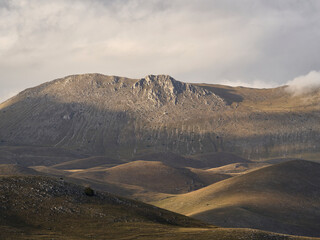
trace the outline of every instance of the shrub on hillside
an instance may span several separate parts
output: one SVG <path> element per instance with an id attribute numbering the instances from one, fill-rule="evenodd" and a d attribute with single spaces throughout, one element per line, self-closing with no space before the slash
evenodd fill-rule
<path id="1" fill-rule="evenodd" d="M 84 193 L 88 196 L 94 196 L 94 190 L 92 188 L 88 187 L 87 186 L 84 190 Z"/>

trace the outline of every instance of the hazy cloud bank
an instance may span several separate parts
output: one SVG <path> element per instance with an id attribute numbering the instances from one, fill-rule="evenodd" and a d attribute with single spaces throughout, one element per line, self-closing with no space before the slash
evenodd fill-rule
<path id="1" fill-rule="evenodd" d="M 149 74 L 169 74 L 181 81 L 214 83 L 263 87 L 272 87 L 285 84 L 287 81 L 319 67 L 320 61 L 318 54 L 320 50 L 320 1 L 316 0 L 301 1 L 295 0 L 244 0 L 240 1 L 230 0 L 97 0 L 57 0 L 53 1 L 31 0 L 1 0 L 0 5 L 0 100 L 10 93 L 70 74 L 93 72 L 139 78 Z"/>
<path id="2" fill-rule="evenodd" d="M 320 88 L 320 72 L 316 71 L 311 71 L 306 75 L 300 76 L 292 80 L 287 83 L 288 87 L 288 91 L 296 95 L 298 95 L 308 93 Z"/>

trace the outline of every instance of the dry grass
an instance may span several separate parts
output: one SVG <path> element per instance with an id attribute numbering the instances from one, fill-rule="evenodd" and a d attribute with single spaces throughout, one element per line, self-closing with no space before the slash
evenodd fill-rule
<path id="1" fill-rule="evenodd" d="M 217 240 L 226 239 L 230 240 L 243 239 L 256 240 L 264 239 L 268 240 L 305 239 L 307 238 L 295 237 L 248 229 L 227 229 L 217 228 L 183 216 L 148 205 L 109 194 L 98 192 L 92 197 L 84 195 L 84 188 L 58 180 L 41 177 L 0 177 L 0 207 L 0 239 L 60 239 L 64 240 L 95 239 L 156 239 L 177 240 L 181 239 Z M 11 196 L 8 199 L 2 196 Z"/>
<path id="2" fill-rule="evenodd" d="M 320 204 L 319 200 L 320 194 L 320 164 L 304 161 L 290 161 L 287 162 L 263 168 L 222 181 L 196 191 L 189 193 L 170 197 L 157 202 L 152 202 L 156 205 L 167 209 L 198 218 L 221 226 L 236 227 L 250 227 L 280 232 L 314 236 L 319 236 L 320 222 Z"/>

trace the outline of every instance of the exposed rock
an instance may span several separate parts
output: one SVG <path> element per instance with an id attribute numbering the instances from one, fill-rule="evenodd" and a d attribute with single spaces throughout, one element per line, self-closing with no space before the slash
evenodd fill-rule
<path id="1" fill-rule="evenodd" d="M 161 106 L 167 103 L 172 103 L 176 105 L 178 102 L 179 98 L 195 97 L 199 99 L 200 97 L 208 95 L 214 95 L 214 94 L 205 90 L 187 83 L 183 83 L 178 81 L 167 75 L 157 75 L 159 76 L 152 75 L 148 75 L 148 76 L 136 82 L 132 87 L 135 93 L 141 93 L 149 99 L 154 102 L 157 107 Z M 224 101 L 215 95 L 217 101 Z"/>

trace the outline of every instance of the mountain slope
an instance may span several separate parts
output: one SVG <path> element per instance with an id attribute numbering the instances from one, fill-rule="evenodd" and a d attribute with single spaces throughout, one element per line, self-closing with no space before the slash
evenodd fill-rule
<path id="1" fill-rule="evenodd" d="M 39 165 L 43 165 L 48 166 L 77 159 L 84 158 L 88 155 L 82 155 L 75 151 L 65 149 L 56 147 L 40 146 L 16 146 L 8 145 L 10 146 L 4 145 L 0 147 L 0 164 L 18 164 L 26 167 Z"/>
<path id="2" fill-rule="evenodd" d="M 85 74 L 65 77 L 24 91 L 0 105 L 0 141 L 2 145 L 48 146 L 71 150 L 90 156 L 105 155 L 115 158 L 131 158 L 142 154 L 158 152 L 172 152 L 183 155 L 213 152 L 231 152 L 246 158 L 259 158 L 275 156 L 284 156 L 297 153 L 320 152 L 319 139 L 320 125 L 319 127 L 320 109 L 318 104 L 320 95 L 315 91 L 312 96 L 295 96 L 286 91 L 285 87 L 269 89 L 234 88 L 223 86 L 204 84 L 192 84 L 176 81 L 172 77 L 164 75 L 155 76 L 151 75 L 141 79 L 133 79 L 95 74 Z"/>
<path id="3" fill-rule="evenodd" d="M 156 203 L 158 206 L 222 226 L 229 227 L 248 227 L 286 233 L 299 235 L 320 236 L 320 169 L 320 164 L 301 160 L 286 162 L 263 168 L 213 184 L 209 186 L 193 192 L 171 197 Z"/>

